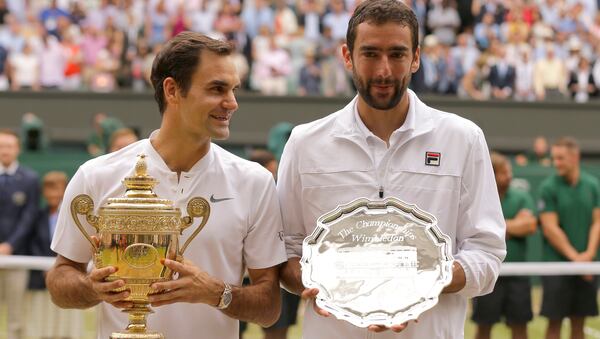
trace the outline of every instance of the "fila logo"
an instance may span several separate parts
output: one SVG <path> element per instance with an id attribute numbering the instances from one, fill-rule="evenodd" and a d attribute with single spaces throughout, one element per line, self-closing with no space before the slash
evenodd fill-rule
<path id="1" fill-rule="evenodd" d="M 426 152 L 425 159 L 425 164 L 429 166 L 440 166 L 441 158 L 441 153 L 437 152 Z"/>

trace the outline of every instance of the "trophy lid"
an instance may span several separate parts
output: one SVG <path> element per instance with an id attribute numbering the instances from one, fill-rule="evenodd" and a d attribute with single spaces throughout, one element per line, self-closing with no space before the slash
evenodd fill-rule
<path id="1" fill-rule="evenodd" d="M 118 214 L 129 215 L 136 212 L 141 212 L 145 214 L 160 215 L 171 215 L 175 214 L 179 216 L 180 212 L 179 208 L 175 208 L 171 200 L 159 198 L 154 192 L 153 189 L 159 182 L 147 173 L 146 155 L 139 154 L 135 165 L 134 174 L 123 179 L 123 183 L 126 188 L 125 196 L 108 199 L 108 203 L 100 208 L 99 214 L 109 214 L 113 216 Z"/>

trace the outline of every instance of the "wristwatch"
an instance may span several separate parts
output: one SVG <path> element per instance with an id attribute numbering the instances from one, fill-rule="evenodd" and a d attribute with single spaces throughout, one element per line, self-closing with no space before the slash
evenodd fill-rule
<path id="1" fill-rule="evenodd" d="M 219 303 L 216 307 L 217 309 L 221 310 L 227 308 L 230 304 L 232 300 L 232 290 L 231 286 L 227 283 L 224 282 L 224 290 L 221 296 Z"/>

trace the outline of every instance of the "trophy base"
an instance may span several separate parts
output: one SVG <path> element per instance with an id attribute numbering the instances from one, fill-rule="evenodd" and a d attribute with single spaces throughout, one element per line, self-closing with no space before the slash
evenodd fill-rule
<path id="1" fill-rule="evenodd" d="M 156 332 L 138 333 L 116 332 L 111 334 L 110 339 L 165 339 L 164 335 L 160 333 Z"/>

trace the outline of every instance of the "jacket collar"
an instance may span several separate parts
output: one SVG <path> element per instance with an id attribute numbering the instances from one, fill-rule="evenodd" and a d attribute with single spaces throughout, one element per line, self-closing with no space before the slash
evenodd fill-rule
<path id="1" fill-rule="evenodd" d="M 6 174 L 11 176 L 15 175 L 17 171 L 19 166 L 19 163 L 20 162 L 16 161 L 7 167 L 0 165 L 0 175 Z"/>
<path id="2" fill-rule="evenodd" d="M 431 109 L 420 100 L 412 90 L 406 89 L 409 96 L 409 108 L 405 122 L 397 131 L 409 132 L 410 138 L 432 131 L 434 126 Z M 356 116 L 355 111 L 358 99 L 358 94 L 351 102 L 342 109 L 336 113 L 336 117 L 331 134 L 333 137 L 337 137 L 356 140 L 365 140 L 366 137 L 359 127 Z"/>

